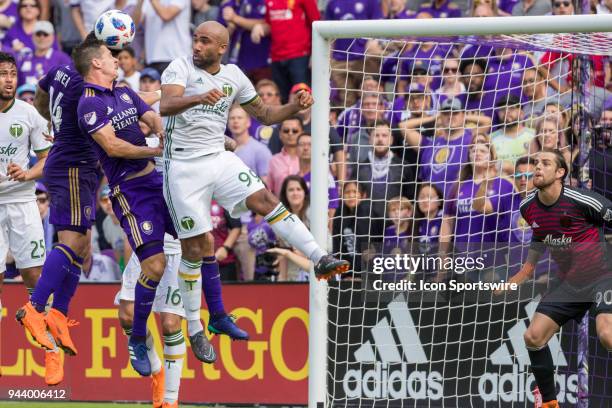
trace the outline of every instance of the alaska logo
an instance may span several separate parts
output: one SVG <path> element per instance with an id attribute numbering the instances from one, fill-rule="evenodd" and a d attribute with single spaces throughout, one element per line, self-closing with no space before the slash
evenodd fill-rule
<path id="1" fill-rule="evenodd" d="M 233 89 L 231 85 L 226 83 L 227 84 L 223 84 L 222 89 L 223 94 L 227 97 L 229 97 L 232 95 L 233 91 Z"/>
<path id="2" fill-rule="evenodd" d="M 10 142 L 8 146 L 0 146 L 0 156 L 4 155 L 9 157 L 15 155 L 17 152 L 17 147 L 12 145 Z"/>
<path id="3" fill-rule="evenodd" d="M 543 242 L 547 245 L 558 248 L 565 247 L 569 246 L 572 242 L 572 237 L 566 237 L 564 233 L 562 236 L 557 238 L 553 238 L 552 234 L 548 234 L 545 238 Z"/>
<path id="4" fill-rule="evenodd" d="M 23 126 L 20 124 L 16 123 L 10 125 L 9 130 L 10 135 L 16 138 L 20 137 L 23 133 Z"/>
<path id="5" fill-rule="evenodd" d="M 187 216 L 181 219 L 180 223 L 183 228 L 188 231 L 193 229 L 195 224 L 194 220 L 191 217 Z"/>

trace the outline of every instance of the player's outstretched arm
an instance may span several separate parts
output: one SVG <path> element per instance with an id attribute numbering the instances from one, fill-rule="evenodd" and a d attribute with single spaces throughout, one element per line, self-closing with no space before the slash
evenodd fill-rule
<path id="1" fill-rule="evenodd" d="M 159 136 L 164 136 L 164 130 L 162 125 L 161 118 L 158 114 L 153 111 L 149 110 L 143 114 L 140 118 L 151 130 L 151 131 Z"/>
<path id="2" fill-rule="evenodd" d="M 213 89 L 203 94 L 188 96 L 184 96 L 185 89 L 182 85 L 166 84 L 161 87 L 162 94 L 160 102 L 160 114 L 163 116 L 170 116 L 179 114 L 195 106 L 203 104 L 206 105 L 215 105 L 219 100 L 225 96 L 221 90 Z"/>
<path id="3" fill-rule="evenodd" d="M 259 97 L 255 98 L 252 102 L 243 106 L 244 109 L 252 116 L 265 125 L 270 125 L 279 123 L 301 111 L 310 107 L 314 104 L 314 100 L 309 92 L 302 90 L 297 93 L 297 98 L 294 102 L 279 106 L 266 105 Z"/>
<path id="4" fill-rule="evenodd" d="M 35 94 L 34 102 L 34 106 L 39 113 L 44 118 L 48 121 L 51 121 L 51 117 L 49 109 L 49 94 L 43 90 L 40 86 L 37 86 Z"/>
<path id="5" fill-rule="evenodd" d="M 91 135 L 97 143 L 102 147 L 109 157 L 132 159 L 136 159 L 149 158 L 161 155 L 163 151 L 163 144 L 154 148 L 146 146 L 137 146 L 116 137 L 112 124 L 108 123 Z"/>

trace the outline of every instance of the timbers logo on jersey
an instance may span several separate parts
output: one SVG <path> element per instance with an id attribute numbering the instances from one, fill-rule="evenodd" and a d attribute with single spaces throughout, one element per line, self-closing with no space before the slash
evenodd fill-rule
<path id="1" fill-rule="evenodd" d="M 9 130 L 10 135 L 16 138 L 20 137 L 23 133 L 23 127 L 21 124 L 17 123 L 10 125 Z"/>
<path id="2" fill-rule="evenodd" d="M 222 89 L 223 94 L 227 97 L 229 97 L 232 95 L 233 91 L 233 89 L 231 85 L 229 84 L 223 84 Z"/>

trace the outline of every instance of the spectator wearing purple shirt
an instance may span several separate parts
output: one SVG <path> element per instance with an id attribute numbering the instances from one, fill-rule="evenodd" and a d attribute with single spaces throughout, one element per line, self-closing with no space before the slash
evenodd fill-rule
<path id="1" fill-rule="evenodd" d="M 399 88 L 400 92 L 407 89 L 408 83 L 413 84 L 417 83 L 421 84 L 430 90 L 434 90 L 439 87 L 443 61 L 448 58 L 452 57 L 453 48 L 445 44 L 441 44 L 430 42 L 423 42 L 402 55 L 403 61 L 401 67 L 401 78 L 399 82 Z"/>
<path id="2" fill-rule="evenodd" d="M 496 159 L 494 150 L 491 144 L 477 142 L 470 148 L 469 163 L 463 166 L 458 183 L 454 187 L 452 196 L 446 201 L 440 234 L 441 252 L 447 253 L 447 244 L 451 242 L 451 236 L 455 246 L 456 253 L 467 254 L 473 258 L 493 254 L 491 250 L 496 239 L 497 228 L 509 228 L 509 223 L 503 221 L 509 219 L 512 200 L 513 187 L 512 183 L 498 176 L 495 163 Z M 491 256 L 485 256 L 485 266 L 492 266 L 494 261 Z M 480 270 L 468 277 L 473 280 L 480 278 Z M 486 205 L 475 201 L 476 197 L 486 198 Z M 479 197 L 478 192 L 481 187 L 486 188 Z"/>
<path id="3" fill-rule="evenodd" d="M 432 245 L 437 246 L 439 239 L 440 229 L 443 211 L 443 200 L 441 191 L 437 188 L 435 184 L 425 183 L 420 186 L 417 195 L 417 201 L 416 234 L 419 242 L 426 245 L 421 246 L 421 252 L 430 252 L 427 246 Z"/>
<path id="4" fill-rule="evenodd" d="M 463 59 L 460 65 L 461 80 L 467 89 L 465 93 L 459 96 L 459 99 L 467 111 L 478 111 L 492 119 L 494 114 L 495 100 L 494 92 L 487 92 L 484 87 L 485 83 L 485 75 L 487 67 L 487 60 L 476 58 L 478 59 Z"/>
<path id="5" fill-rule="evenodd" d="M 39 20 L 41 12 L 41 8 L 39 0 L 19 0 L 19 17 L 16 22 L 7 32 L 2 42 L 7 46 L 12 48 L 14 53 L 26 54 L 31 53 L 34 49 L 33 35 L 35 31 L 35 25 Z M 52 45 L 55 50 L 60 48 L 55 40 Z"/>
<path id="6" fill-rule="evenodd" d="M 297 153 L 299 160 L 299 171 L 297 174 L 304 179 L 309 191 L 311 187 L 311 135 L 304 133 L 297 138 Z M 328 216 L 331 226 L 331 221 L 339 205 L 339 195 L 335 180 L 329 171 L 328 176 Z"/>
<path id="7" fill-rule="evenodd" d="M 338 39 L 333 44 L 331 67 L 332 71 L 331 78 L 334 88 L 340 88 L 340 99 L 344 106 L 351 106 L 358 98 L 357 92 L 360 88 L 364 72 L 378 72 L 378 67 L 374 58 L 364 58 L 364 53 L 371 53 L 373 48 L 369 46 L 367 39 Z M 324 19 L 337 21 L 350 20 L 375 20 L 383 18 L 381 6 L 379 0 L 329 0 L 325 10 Z"/>
<path id="8" fill-rule="evenodd" d="M 256 83 L 256 90 L 263 103 L 267 105 L 277 106 L 281 105 L 280 91 L 276 83 L 269 79 L 263 79 Z M 276 124 L 268 126 L 262 124 L 254 118 L 251 118 L 251 124 L 249 130 L 249 134 L 253 136 L 258 141 L 267 146 L 268 146 L 271 138 L 274 132 L 278 127 Z"/>
<path id="9" fill-rule="evenodd" d="M 262 79 L 271 77 L 271 70 L 269 62 L 270 41 L 270 37 L 265 37 L 257 44 L 253 43 L 250 33 L 253 27 L 259 23 L 263 23 L 266 11 L 266 7 L 265 0 L 228 0 L 223 3 L 221 13 L 219 14 L 218 21 L 227 26 L 231 36 L 229 52 L 227 54 L 229 59 L 228 62 L 239 66 L 251 80 L 254 84 Z"/>
<path id="10" fill-rule="evenodd" d="M 486 118 L 475 115 L 466 115 L 461 106 L 461 102 L 457 98 L 444 100 L 437 115 L 409 120 L 401 123 L 400 127 L 404 133 L 406 145 L 411 147 L 419 153 L 419 181 L 430 183 L 436 183 L 440 188 L 444 197 L 448 197 L 452 186 L 458 178 L 461 166 L 468 159 L 468 149 L 472 139 L 472 130 L 464 128 L 466 120 L 479 122 L 483 126 L 487 125 Z"/>
<path id="11" fill-rule="evenodd" d="M 37 21 L 34 26 L 33 40 L 34 44 L 34 52 L 19 59 L 20 63 L 19 74 L 19 84 L 23 84 L 27 83 L 35 85 L 41 77 L 45 75 L 53 66 L 60 65 L 68 65 L 72 62 L 71 58 L 62 51 L 52 48 L 55 38 L 53 25 L 47 21 Z"/>
<path id="12" fill-rule="evenodd" d="M 423 3 L 417 13 L 425 12 L 431 14 L 433 18 L 452 18 L 461 17 L 462 13 L 458 5 L 452 1 L 446 0 L 432 0 L 431 2 Z"/>
<path id="13" fill-rule="evenodd" d="M 0 41 L 3 41 L 6 31 L 12 27 L 18 19 L 18 7 L 16 2 L 12 0 L 0 0 Z"/>
<path id="14" fill-rule="evenodd" d="M 237 145 L 235 152 L 238 157 L 263 180 L 265 184 L 268 184 L 268 175 L 269 165 L 272 155 L 265 145 L 251 137 L 249 133 L 250 117 L 240 105 L 234 105 L 230 111 L 228 121 L 228 127 L 234 140 L 236 141 Z"/>
<path id="15" fill-rule="evenodd" d="M 255 265 L 256 257 L 260 257 L 265 254 L 268 249 L 276 245 L 276 236 L 269 224 L 265 220 L 263 216 L 255 214 L 251 221 L 247 226 L 248 242 L 253 254 L 254 254 L 250 265 L 241 264 L 242 280 L 249 281 L 254 279 L 259 280 L 266 279 L 266 275 L 270 272 L 269 267 L 262 265 Z M 249 268 L 254 271 L 254 274 L 249 275 L 245 275 L 245 270 Z"/>
<path id="16" fill-rule="evenodd" d="M 457 97 L 466 91 L 465 84 L 459 80 L 459 60 L 455 58 L 449 58 L 444 61 L 442 69 L 442 77 L 441 86 L 433 92 L 433 106 L 435 110 L 447 99 Z"/>
<path id="17" fill-rule="evenodd" d="M 250 117 L 240 105 L 234 105 L 230 111 L 228 121 L 228 127 L 232 137 L 237 143 L 235 154 L 268 185 L 268 175 L 269 165 L 272 155 L 268 148 L 263 144 L 250 136 L 249 131 Z M 234 251 L 239 260 L 243 279 L 248 280 L 252 280 L 255 272 L 255 255 L 248 242 L 248 232 L 246 227 L 251 221 L 251 215 L 247 213 L 241 217 L 243 227 L 234 247 Z"/>
<path id="18" fill-rule="evenodd" d="M 413 233 L 412 228 L 412 221 L 414 213 L 414 207 L 410 200 L 405 197 L 399 196 L 391 199 L 387 206 L 387 218 L 391 221 L 391 225 L 385 228 L 383 240 L 383 254 L 389 254 L 394 253 L 399 250 L 399 254 L 407 253 L 411 242 Z"/>

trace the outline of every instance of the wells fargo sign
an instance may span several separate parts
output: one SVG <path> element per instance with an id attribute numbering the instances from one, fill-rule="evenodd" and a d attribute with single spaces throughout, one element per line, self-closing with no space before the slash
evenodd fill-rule
<path id="1" fill-rule="evenodd" d="M 251 340 L 247 342 L 232 341 L 226 336 L 215 336 L 211 340 L 218 354 L 218 361 L 212 365 L 200 363 L 188 349 L 180 390 L 180 401 L 185 402 L 202 402 L 300 404 L 307 404 L 308 312 L 308 285 L 244 284 L 240 285 L 226 285 L 223 292 L 226 308 L 238 317 L 238 324 L 250 333 Z M 117 318 L 117 308 L 112 303 L 119 286 L 114 284 L 81 284 L 70 308 L 70 318 L 80 321 L 80 325 L 72 328 L 71 332 L 79 353 L 76 357 L 65 356 L 65 381 L 56 388 L 65 390 L 70 399 L 86 401 L 143 401 L 150 400 L 150 380 L 142 378 L 130 367 L 127 350 L 127 340 L 120 327 Z M 24 330 L 14 319 L 15 311 L 26 301 L 26 293 L 22 285 L 6 284 L 2 296 L 2 313 L 0 398 L 8 398 L 9 389 L 45 389 L 44 376 L 44 352 L 35 346 L 31 338 L 26 338 Z M 163 357 L 160 321 L 150 318 L 149 327 L 155 338 L 158 354 Z M 203 322 L 208 322 L 208 310 L 201 310 Z"/>

